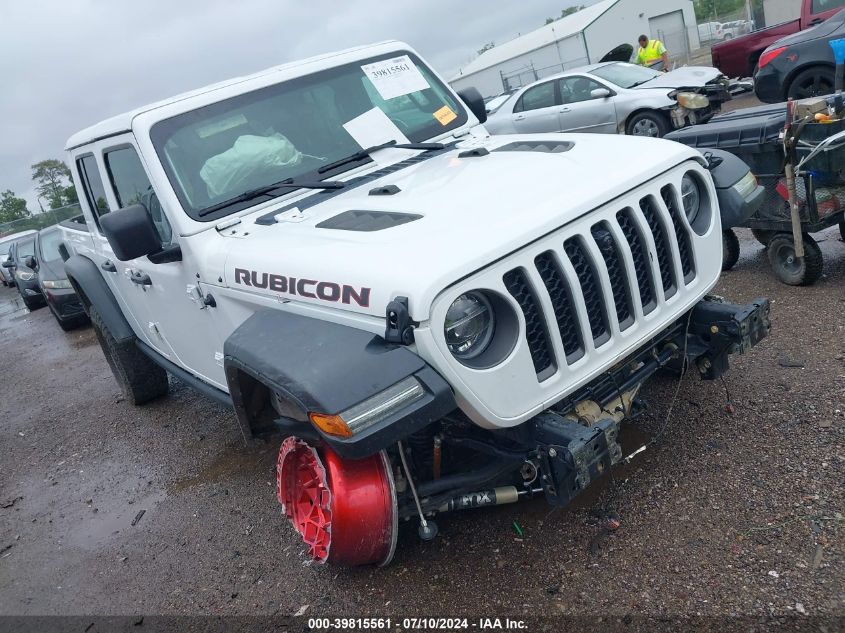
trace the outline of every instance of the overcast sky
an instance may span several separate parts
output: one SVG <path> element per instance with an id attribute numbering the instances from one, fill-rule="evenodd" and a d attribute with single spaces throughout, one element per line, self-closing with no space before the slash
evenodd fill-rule
<path id="1" fill-rule="evenodd" d="M 572 0 L 487 1 L 423 0 L 390 3 L 373 0 L 135 0 L 0 0 L 0 190 L 10 189 L 28 200 L 30 210 L 38 210 L 29 165 L 44 158 L 64 158 L 64 143 L 72 133 L 115 114 L 203 85 L 312 55 L 388 39 L 407 41 L 447 78 L 473 58 L 474 52 L 489 40 L 499 43 L 543 25 L 546 16 L 558 16 L 562 8 L 575 4 Z"/>

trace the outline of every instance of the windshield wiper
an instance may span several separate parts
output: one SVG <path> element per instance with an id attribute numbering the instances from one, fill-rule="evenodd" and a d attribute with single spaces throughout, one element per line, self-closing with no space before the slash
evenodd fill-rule
<path id="1" fill-rule="evenodd" d="M 277 191 L 277 190 L 301 188 L 306 189 L 340 189 L 345 187 L 345 183 L 340 181 L 296 181 L 292 177 L 278 182 L 246 191 L 239 195 L 229 199 L 205 208 L 196 214 L 200 217 L 208 215 L 226 207 L 242 202 L 248 201 Z"/>
<path id="2" fill-rule="evenodd" d="M 376 145 L 363 149 L 348 156 L 318 168 L 317 172 L 321 174 L 347 164 L 364 160 L 369 158 L 370 154 L 378 150 L 388 148 L 398 149 L 421 150 L 428 151 L 444 149 L 445 145 L 441 143 L 397 143 L 394 139 L 381 144 Z"/>

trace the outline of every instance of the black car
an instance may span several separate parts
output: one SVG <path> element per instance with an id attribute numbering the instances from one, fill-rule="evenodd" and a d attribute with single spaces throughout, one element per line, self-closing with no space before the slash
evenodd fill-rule
<path id="1" fill-rule="evenodd" d="M 62 232 L 55 226 L 42 229 L 35 238 L 35 256 L 25 262 L 37 272 L 37 280 L 42 294 L 54 316 L 63 330 L 67 331 L 89 322 L 82 304 L 67 278 L 64 267 L 64 262 L 59 249 L 62 239 Z"/>
<path id="2" fill-rule="evenodd" d="M 27 264 L 33 263 L 30 259 L 35 253 L 35 236 L 15 241 L 9 249 L 8 259 L 1 265 L 11 273 L 25 305 L 28 309 L 33 310 L 44 306 L 46 302 L 39 286 L 37 272 Z"/>
<path id="3" fill-rule="evenodd" d="M 757 70 L 754 75 L 755 93 L 760 100 L 771 103 L 777 103 L 790 99 L 799 99 L 830 94 L 834 91 L 835 64 L 833 52 L 828 42 L 845 37 L 845 9 L 817 26 L 783 38 L 770 45 L 760 56 Z"/>

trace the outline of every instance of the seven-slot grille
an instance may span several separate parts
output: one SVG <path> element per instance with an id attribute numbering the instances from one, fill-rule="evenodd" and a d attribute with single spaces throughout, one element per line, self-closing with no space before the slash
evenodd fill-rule
<path id="1" fill-rule="evenodd" d="M 558 363 L 572 364 L 586 354 L 585 340 L 590 340 L 595 349 L 610 341 L 613 335 L 612 319 L 621 333 L 655 309 L 660 299 L 668 300 L 678 292 L 678 284 L 689 284 L 695 277 L 694 257 L 690 234 L 683 218 L 676 188 L 668 184 L 660 190 L 660 198 L 648 194 L 639 200 L 639 209 L 623 208 L 609 218 L 594 223 L 589 230 L 563 240 L 559 246 L 542 252 L 532 260 L 543 286 L 534 283 L 527 271 L 521 267 L 506 272 L 503 277 L 505 286 L 521 308 L 526 324 L 526 341 L 539 380 L 544 380 L 555 373 Z M 556 359 L 549 332 L 554 330 L 559 333 L 566 359 Z M 554 314 L 545 314 L 540 293 L 547 295 Z M 680 267 L 673 255 L 673 250 L 677 251 Z M 579 312 L 575 303 L 580 301 L 583 310 Z"/>

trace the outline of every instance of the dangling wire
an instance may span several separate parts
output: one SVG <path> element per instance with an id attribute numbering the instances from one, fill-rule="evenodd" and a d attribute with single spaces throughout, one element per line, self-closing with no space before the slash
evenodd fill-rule
<path id="1" fill-rule="evenodd" d="M 684 343 L 682 359 L 681 373 L 668 409 L 663 425 L 656 435 L 645 444 L 623 459 L 623 463 L 629 463 L 633 457 L 644 451 L 659 439 L 667 429 L 670 423 L 673 410 L 682 384 L 687 372 L 688 361 L 687 357 L 688 345 L 688 339 L 692 315 L 692 310 L 689 311 L 684 336 Z"/>

